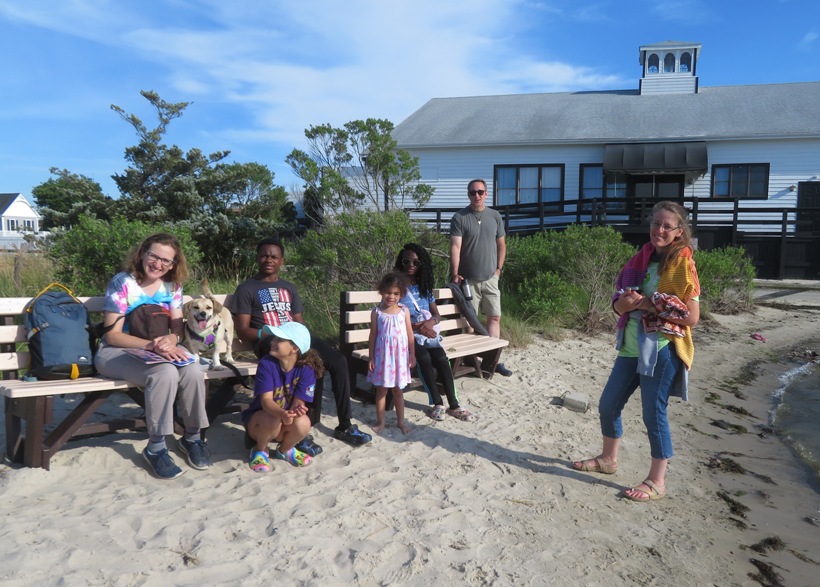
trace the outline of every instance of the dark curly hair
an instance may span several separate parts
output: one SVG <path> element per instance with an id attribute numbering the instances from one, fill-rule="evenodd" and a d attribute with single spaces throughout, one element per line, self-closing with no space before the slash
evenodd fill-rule
<path id="1" fill-rule="evenodd" d="M 390 272 L 384 275 L 377 285 L 377 291 L 380 293 L 385 293 L 390 289 L 394 287 L 398 288 L 402 297 L 407 294 L 407 278 L 405 274 L 401 272 Z"/>
<path id="2" fill-rule="evenodd" d="M 433 269 L 432 261 L 428 252 L 420 245 L 413 243 L 407 243 L 402 248 L 397 257 L 394 268 L 396 270 L 405 273 L 402 261 L 405 251 L 410 251 L 416 254 L 421 264 L 416 273 L 416 283 L 419 289 L 419 296 L 424 297 L 432 295 L 434 286 Z"/>
<path id="3" fill-rule="evenodd" d="M 303 354 L 299 353 L 296 363 L 296 366 L 302 366 L 306 365 L 310 367 L 314 370 L 317 381 L 323 377 L 325 371 L 323 362 L 317 351 L 314 349 L 310 349 L 307 353 Z"/>

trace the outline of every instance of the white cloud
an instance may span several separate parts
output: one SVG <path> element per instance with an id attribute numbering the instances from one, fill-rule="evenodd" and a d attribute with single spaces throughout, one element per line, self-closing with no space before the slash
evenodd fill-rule
<path id="1" fill-rule="evenodd" d="M 814 31 L 808 31 L 802 38 L 799 43 L 799 46 L 804 49 L 807 49 L 813 46 L 818 37 L 818 33 Z"/>
<path id="2" fill-rule="evenodd" d="M 337 126 L 351 119 L 371 117 L 386 118 L 398 123 L 433 97 L 561 91 L 623 87 L 623 80 L 588 66 L 550 60 L 538 41 L 535 22 L 566 18 L 590 18 L 590 13 L 574 7 L 575 16 L 566 15 L 552 2 L 493 0 L 416 0 L 402 3 L 379 0 L 317 0 L 308 2 L 184 0 L 157 3 L 140 0 L 47 0 L 0 5 L 0 17 L 95 43 L 123 55 L 122 69 L 134 69 L 128 83 L 155 90 L 166 100 L 215 105 L 240 115 L 208 120 L 209 124 L 199 135 L 225 139 L 230 144 L 252 143 L 297 146 L 303 144 L 305 127 L 328 122 Z M 104 70 L 96 83 L 105 88 L 105 107 L 113 101 L 129 111 L 140 101 L 132 88 L 106 86 Z"/>

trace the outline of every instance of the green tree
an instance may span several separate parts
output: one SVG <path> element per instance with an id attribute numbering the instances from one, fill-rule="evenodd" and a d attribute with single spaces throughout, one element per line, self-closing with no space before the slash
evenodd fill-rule
<path id="1" fill-rule="evenodd" d="M 190 103 L 186 102 L 171 103 L 164 100 L 154 91 L 140 91 L 141 95 L 146 98 L 156 111 L 157 126 L 151 130 L 134 114 L 127 114 L 120 106 L 110 105 L 112 109 L 134 128 L 139 138 L 139 144 L 125 149 L 125 158 L 130 164 L 123 173 L 112 176 L 122 195 L 118 203 L 119 212 L 130 218 L 156 222 L 178 221 L 188 219 L 194 211 L 200 210 L 214 202 L 208 202 L 209 193 L 202 186 L 209 167 L 227 157 L 230 151 L 222 151 L 206 155 L 196 148 L 185 152 L 176 145 L 169 146 L 161 142 L 171 121 L 181 116 Z"/>
<path id="2" fill-rule="evenodd" d="M 76 224 L 81 216 L 86 215 L 106 220 L 110 218 L 110 207 L 113 200 L 109 197 L 103 194 L 101 186 L 93 180 L 85 176 L 76 174 L 64 169 L 52 167 L 49 172 L 55 176 L 33 188 L 32 193 L 42 218 L 42 230 L 52 230 L 56 228 L 68 228 Z"/>
<path id="3" fill-rule="evenodd" d="M 139 138 L 138 145 L 125 149 L 125 158 L 130 164 L 123 173 L 112 176 L 123 195 L 117 203 L 118 215 L 153 223 L 175 223 L 189 231 L 199 246 L 205 267 L 212 276 L 235 278 L 250 271 L 256 242 L 261 234 L 292 233 L 296 225 L 296 212 L 283 187 L 274 185 L 274 174 L 264 165 L 257 163 L 229 163 L 222 161 L 230 154 L 226 150 L 206 155 L 194 148 L 186 152 L 177 146 L 164 144 L 163 139 L 170 123 L 182 115 L 190 102 L 171 103 L 161 99 L 155 92 L 143 91 L 143 95 L 156 110 L 157 125 L 150 130 L 139 117 L 114 105 L 110 107 L 135 129 Z"/>
<path id="4" fill-rule="evenodd" d="M 308 152 L 294 149 L 285 160 L 305 183 L 305 193 L 319 201 L 323 208 L 338 212 L 352 212 L 364 205 L 382 211 L 411 207 L 422 208 L 432 196 L 433 187 L 420 183 L 418 160 L 406 151 L 397 148 L 397 142 L 390 136 L 394 126 L 389 120 L 370 118 L 366 120 L 355 120 L 344 124 L 342 128 L 335 128 L 328 124 L 311 127 L 304 132 L 308 142 Z"/>

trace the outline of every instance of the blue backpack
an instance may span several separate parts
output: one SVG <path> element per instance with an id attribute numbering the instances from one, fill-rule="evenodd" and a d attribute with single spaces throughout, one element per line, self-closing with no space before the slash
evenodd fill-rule
<path id="1" fill-rule="evenodd" d="M 41 380 L 75 379 L 82 376 L 94 376 L 93 351 L 95 345 L 93 331 L 86 308 L 72 293 L 69 289 L 58 283 L 51 283 L 26 305 L 23 313 L 24 325 L 30 353 L 30 374 Z M 60 288 L 65 291 L 49 291 L 52 287 Z"/>

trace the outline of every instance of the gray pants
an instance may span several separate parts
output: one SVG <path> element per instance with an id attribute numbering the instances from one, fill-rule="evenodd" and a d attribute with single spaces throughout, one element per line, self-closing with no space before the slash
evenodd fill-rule
<path id="1" fill-rule="evenodd" d="M 209 424 L 205 409 L 206 391 L 204 377 L 201 369 L 196 362 L 183 367 L 177 367 L 168 363 L 149 365 L 126 353 L 123 349 L 102 344 L 95 357 L 95 366 L 100 375 L 115 379 L 123 379 L 140 387 L 144 387 L 146 424 L 149 436 L 169 435 L 173 433 L 173 405 L 178 396 L 178 409 L 187 430 L 206 428 Z"/>

